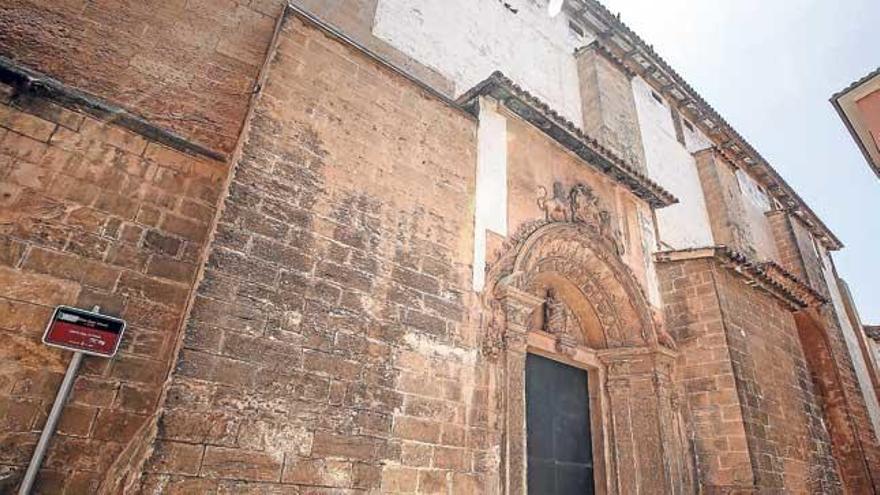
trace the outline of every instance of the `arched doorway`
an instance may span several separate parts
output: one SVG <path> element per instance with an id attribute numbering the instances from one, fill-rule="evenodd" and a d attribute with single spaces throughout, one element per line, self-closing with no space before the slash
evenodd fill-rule
<path id="1" fill-rule="evenodd" d="M 589 392 L 590 443 L 595 493 L 609 494 L 640 493 L 682 493 L 691 491 L 691 477 L 686 460 L 688 456 L 671 377 L 676 354 L 670 339 L 659 332 L 643 292 L 616 250 L 596 224 L 568 220 L 555 222 L 537 222 L 524 227 L 510 242 L 489 273 L 486 299 L 492 314 L 484 345 L 503 367 L 503 392 L 504 440 L 502 457 L 503 493 L 524 494 L 529 483 L 527 406 L 526 387 L 528 355 L 536 355 L 586 372 Z"/>

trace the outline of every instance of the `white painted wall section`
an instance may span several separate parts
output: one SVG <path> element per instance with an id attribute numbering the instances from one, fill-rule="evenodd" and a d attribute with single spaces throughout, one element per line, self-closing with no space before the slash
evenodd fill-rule
<path id="1" fill-rule="evenodd" d="M 762 261 L 778 259 L 776 244 L 776 240 L 773 234 L 772 228 L 765 214 L 772 209 L 770 200 L 763 190 L 753 178 L 739 168 L 735 173 L 743 199 L 743 206 L 748 224 L 748 233 L 751 240 L 751 244 L 755 249 L 757 258 Z"/>
<path id="2" fill-rule="evenodd" d="M 593 40 L 588 36 L 580 38 L 571 32 L 566 14 L 551 18 L 547 13 L 546 2 L 530 0 L 378 0 L 373 34 L 423 64 L 435 69 L 454 83 L 457 96 L 485 79 L 494 71 L 499 70 L 578 126 L 583 122 L 578 77 L 574 51 Z"/>
<path id="3" fill-rule="evenodd" d="M 656 251 L 657 241 L 655 233 L 653 218 L 649 209 L 638 208 L 638 216 L 640 236 L 642 245 L 643 259 L 647 281 L 647 291 L 649 303 L 653 306 L 659 308 L 662 304 L 659 281 L 652 254 Z"/>
<path id="4" fill-rule="evenodd" d="M 659 102 L 652 96 L 650 86 L 639 77 L 635 77 L 632 82 L 635 102 L 644 149 L 648 174 L 651 178 L 673 194 L 679 199 L 680 203 L 657 210 L 658 235 L 661 242 L 675 249 L 711 246 L 713 242 L 711 227 L 695 160 L 691 154 L 677 139 L 669 107 Z"/>
<path id="5" fill-rule="evenodd" d="M 833 269 L 832 261 L 826 251 L 820 247 L 822 262 L 823 275 L 831 297 L 832 302 L 837 318 L 838 323 L 842 331 L 861 391 L 864 397 L 876 438 L 880 431 L 880 404 L 874 391 L 868 368 L 861 350 L 855 330 L 850 323 Z"/>
<path id="6" fill-rule="evenodd" d="M 686 148 L 691 154 L 711 147 L 713 143 L 711 141 L 694 123 L 688 121 L 682 116 L 682 129 Z M 683 123 L 687 122 L 690 124 L 691 128 L 686 127 L 688 126 Z"/>
<path id="7" fill-rule="evenodd" d="M 485 284 L 485 279 L 487 231 L 490 230 L 502 236 L 506 236 L 508 231 L 507 220 L 508 187 L 507 176 L 507 119 L 497 111 L 497 103 L 492 99 L 481 97 L 479 103 L 479 114 L 476 179 L 473 272 L 473 289 L 480 292 Z"/>

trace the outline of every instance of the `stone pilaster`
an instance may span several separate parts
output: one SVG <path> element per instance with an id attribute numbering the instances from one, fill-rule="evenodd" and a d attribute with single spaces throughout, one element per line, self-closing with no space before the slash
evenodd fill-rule
<path id="1" fill-rule="evenodd" d="M 614 62 L 613 57 L 595 43 L 579 50 L 576 54 L 582 104 L 583 122 L 583 130 L 636 168 L 644 171 L 646 167 L 644 152 L 630 76 L 622 66 Z"/>
<path id="2" fill-rule="evenodd" d="M 667 494 L 684 493 L 687 482 L 686 451 L 678 424 L 671 378 L 674 353 L 662 349 L 632 348 L 601 351 L 598 356 L 606 368 L 605 386 L 607 405 L 605 409 L 610 412 L 609 439 L 611 457 L 609 473 L 618 473 L 611 478 L 616 484 L 612 489 L 612 493 L 660 493 Z"/>
<path id="3" fill-rule="evenodd" d="M 525 494 L 527 490 L 525 370 L 528 322 L 530 313 L 542 303 L 542 299 L 509 287 L 502 287 L 497 297 L 501 304 L 506 316 L 506 329 L 504 338 L 505 348 L 503 355 L 505 389 L 504 394 L 505 422 L 503 428 L 504 439 L 503 444 L 502 466 L 504 494 Z"/>

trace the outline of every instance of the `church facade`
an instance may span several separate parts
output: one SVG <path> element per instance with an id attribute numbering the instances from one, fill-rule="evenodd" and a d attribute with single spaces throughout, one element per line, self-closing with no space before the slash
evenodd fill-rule
<path id="1" fill-rule="evenodd" d="M 616 494 L 875 493 L 880 487 L 880 413 L 877 363 L 831 254 L 844 246 L 762 156 L 639 36 L 595 0 L 487 0 L 382 0 L 64 1 L 16 0 L 0 8 L 0 380 L 0 491 L 14 491 L 21 481 L 71 353 L 42 345 L 41 334 L 56 304 L 100 309 L 129 323 L 117 357 L 86 357 L 37 479 L 36 493 L 430 493 L 461 494 L 587 493 Z"/>

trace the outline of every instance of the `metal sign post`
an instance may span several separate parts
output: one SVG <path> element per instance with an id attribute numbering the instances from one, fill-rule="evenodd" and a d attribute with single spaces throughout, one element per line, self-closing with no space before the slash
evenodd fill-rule
<path id="1" fill-rule="evenodd" d="M 19 490 L 19 495 L 29 495 L 51 438 L 54 432 L 66 401 L 75 379 L 76 374 L 84 356 L 83 352 L 75 352 L 69 364 L 64 378 L 58 391 L 53 405 L 46 422 Z"/>
<path id="2" fill-rule="evenodd" d="M 95 306 L 91 312 L 59 305 L 55 311 L 44 333 L 43 342 L 49 345 L 74 351 L 63 380 L 60 386 L 36 447 L 19 489 L 19 495 L 29 495 L 55 429 L 75 380 L 77 372 L 86 354 L 107 357 L 115 355 L 125 328 L 125 321 L 100 314 L 100 306 Z"/>

